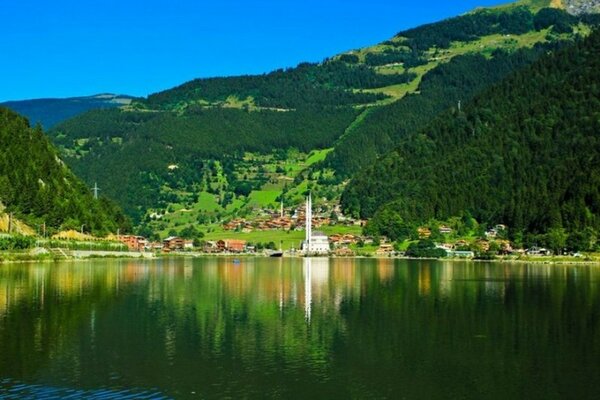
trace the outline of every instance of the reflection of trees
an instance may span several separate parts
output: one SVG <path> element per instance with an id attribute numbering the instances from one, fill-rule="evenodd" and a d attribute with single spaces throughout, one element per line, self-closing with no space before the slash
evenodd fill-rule
<path id="1" fill-rule="evenodd" d="M 325 396 L 336 381 L 352 382 L 336 389 L 337 397 L 394 396 L 392 389 L 404 384 L 407 397 L 437 397 L 442 384 L 455 395 L 463 395 L 466 376 L 477 392 L 490 384 L 490 370 L 501 380 L 519 381 L 519 375 L 540 367 L 536 354 L 553 354 L 561 348 L 583 357 L 597 357 L 600 349 L 584 354 L 580 340 L 598 343 L 599 319 L 598 281 L 600 271 L 588 267 L 509 266 L 466 263 L 408 262 L 389 260 L 316 259 L 308 260 L 242 259 L 239 264 L 223 257 L 198 260 L 165 260 L 152 263 L 99 261 L 90 264 L 39 266 L 7 266 L 0 269 L 0 375 L 24 380 L 65 378 L 69 382 L 87 386 L 120 385 L 158 388 L 185 397 L 186 390 L 257 395 L 266 387 L 281 395 L 311 391 Z M 423 386 L 417 394 L 416 382 Z"/>

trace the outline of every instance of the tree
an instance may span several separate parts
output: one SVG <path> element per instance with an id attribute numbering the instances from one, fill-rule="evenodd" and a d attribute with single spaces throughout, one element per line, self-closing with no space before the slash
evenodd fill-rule
<path id="1" fill-rule="evenodd" d="M 546 241 L 547 245 L 554 253 L 554 254 L 558 255 L 562 254 L 564 249 L 566 248 L 567 240 L 569 236 L 564 228 L 554 228 L 550 229 L 546 235 Z"/>

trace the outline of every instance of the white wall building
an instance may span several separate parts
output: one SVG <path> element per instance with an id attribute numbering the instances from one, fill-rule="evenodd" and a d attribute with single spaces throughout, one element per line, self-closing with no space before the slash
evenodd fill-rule
<path id="1" fill-rule="evenodd" d="M 324 233 L 316 231 L 313 234 L 312 227 L 312 201 L 311 194 L 308 195 L 306 203 L 306 208 L 305 235 L 305 239 L 302 246 L 303 251 L 305 255 L 327 255 L 330 251 L 329 239 Z"/>

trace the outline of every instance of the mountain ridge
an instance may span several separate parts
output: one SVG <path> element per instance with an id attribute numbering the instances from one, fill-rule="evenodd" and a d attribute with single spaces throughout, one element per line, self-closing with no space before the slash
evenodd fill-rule
<path id="1" fill-rule="evenodd" d="M 561 10 L 544 8 L 534 9 L 517 2 L 510 7 L 479 11 L 413 29 L 378 45 L 337 55 L 320 63 L 302 63 L 296 67 L 263 75 L 194 80 L 136 101 L 120 109 L 92 111 L 61 124 L 49 132 L 69 164 L 88 182 L 98 181 L 107 195 L 118 200 L 137 221 L 146 223 L 161 231 L 168 230 L 172 221 L 155 221 L 148 217 L 172 212 L 186 221 L 220 220 L 256 213 L 257 198 L 270 200 L 257 203 L 265 208 L 282 199 L 286 205 L 296 203 L 305 190 L 313 190 L 316 199 L 336 200 L 347 179 L 390 149 L 405 133 L 396 127 L 384 131 L 367 129 L 384 113 L 397 121 L 396 109 L 417 100 L 426 104 L 411 106 L 424 117 L 407 130 L 418 129 L 445 110 L 454 107 L 503 77 L 512 70 L 532 61 L 544 52 L 588 34 L 592 26 L 587 17 L 574 17 Z M 305 163 L 303 169 L 283 163 L 273 164 L 261 171 L 243 172 L 249 161 L 287 153 L 293 147 L 297 147 L 307 160 L 315 152 L 324 156 L 315 163 Z M 471 87 L 461 76 L 490 73 L 488 78 Z M 447 92 L 425 91 L 437 79 L 436 87 L 454 87 Z M 494 62 L 507 66 L 501 74 L 494 75 Z M 348 160 L 361 160 L 355 165 L 346 165 Z M 211 198 L 210 206 L 205 209 L 203 201 Z M 470 25 L 468 32 L 457 28 Z M 181 210 L 195 210 L 186 216 Z"/>
<path id="2" fill-rule="evenodd" d="M 43 98 L 11 101 L 1 102 L 0 106 L 6 107 L 28 118 L 33 124 L 40 123 L 44 129 L 48 129 L 57 124 L 82 113 L 93 109 L 112 108 L 119 107 L 130 104 L 136 97 L 125 95 L 121 95 L 106 93 L 95 94 L 97 95 L 62 98 Z"/>

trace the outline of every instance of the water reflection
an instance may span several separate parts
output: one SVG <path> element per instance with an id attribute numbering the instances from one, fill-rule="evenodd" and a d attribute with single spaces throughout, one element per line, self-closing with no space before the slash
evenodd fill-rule
<path id="1" fill-rule="evenodd" d="M 100 261 L 81 264 L 12 265 L 0 266 L 0 379 L 81 390 L 109 389 L 115 391 L 142 388 L 178 398 L 195 397 L 396 397 L 400 392 L 405 398 L 458 397 L 550 397 L 567 392 L 585 397 L 600 394 L 594 380 L 600 373 L 600 322 L 599 268 L 586 266 L 512 265 L 422 261 L 329 259 L 243 259 L 238 263 L 226 258 L 170 259 L 151 262 L 133 261 Z"/>

